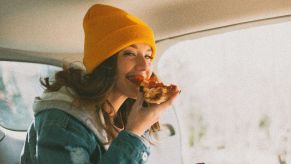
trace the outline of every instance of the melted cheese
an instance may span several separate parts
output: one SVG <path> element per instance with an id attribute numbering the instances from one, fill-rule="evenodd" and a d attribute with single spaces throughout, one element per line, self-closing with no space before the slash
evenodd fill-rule
<path id="1" fill-rule="evenodd" d="M 167 99 L 168 101 L 168 92 L 167 88 L 159 87 L 155 87 L 157 88 L 144 88 L 144 98 L 146 102 L 151 103 L 159 104 L 166 101 Z"/>

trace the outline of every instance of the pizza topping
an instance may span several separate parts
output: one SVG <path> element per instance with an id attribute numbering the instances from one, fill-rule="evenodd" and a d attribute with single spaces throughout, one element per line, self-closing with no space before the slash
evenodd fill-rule
<path id="1" fill-rule="evenodd" d="M 130 81 L 139 86 L 140 86 L 141 91 L 144 93 L 144 98 L 147 103 L 159 104 L 166 101 L 174 94 L 175 94 L 177 87 L 174 85 L 170 85 L 168 86 L 158 81 L 159 80 L 155 77 L 145 80 L 143 76 L 141 75 L 137 75 L 133 76 L 129 76 L 127 77 Z"/>
<path id="2" fill-rule="evenodd" d="M 140 86 L 143 81 L 144 81 L 144 77 L 141 75 L 136 75 L 132 76 L 127 76 L 126 78 L 133 83 L 139 86 Z"/>

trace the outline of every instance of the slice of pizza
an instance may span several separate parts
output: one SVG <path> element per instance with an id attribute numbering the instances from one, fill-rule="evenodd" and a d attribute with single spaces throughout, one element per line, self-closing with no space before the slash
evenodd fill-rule
<path id="1" fill-rule="evenodd" d="M 139 86 L 144 94 L 144 98 L 145 102 L 153 104 L 160 104 L 166 101 L 177 92 L 177 86 L 172 84 L 170 85 L 166 85 L 159 81 L 158 80 L 156 77 L 153 77 L 149 79 L 144 79 L 144 77 L 140 75 L 136 75 L 134 76 L 128 77 L 129 80 L 135 84 Z"/>

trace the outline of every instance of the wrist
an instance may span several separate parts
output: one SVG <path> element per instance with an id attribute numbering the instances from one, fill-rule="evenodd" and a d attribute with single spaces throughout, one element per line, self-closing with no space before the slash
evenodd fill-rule
<path id="1" fill-rule="evenodd" d="M 144 134 L 141 136 L 138 135 L 130 131 L 126 130 L 125 130 L 128 134 L 132 136 L 140 139 L 146 147 L 150 147 L 150 143 L 149 140 L 146 139 L 144 135 Z"/>

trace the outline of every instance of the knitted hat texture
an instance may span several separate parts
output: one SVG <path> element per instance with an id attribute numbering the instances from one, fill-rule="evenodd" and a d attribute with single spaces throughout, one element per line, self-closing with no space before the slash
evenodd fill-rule
<path id="1" fill-rule="evenodd" d="M 90 73 L 100 64 L 108 58 L 115 54 L 121 50 L 133 44 L 140 43 L 144 43 L 149 45 L 152 49 L 154 57 L 156 51 L 156 47 L 155 42 L 153 31 L 148 25 L 138 18 L 118 8 L 106 5 L 100 4 L 96 4 L 91 7 L 87 12 L 83 20 L 83 26 L 85 35 L 83 63 L 84 63 L 87 72 Z"/>

